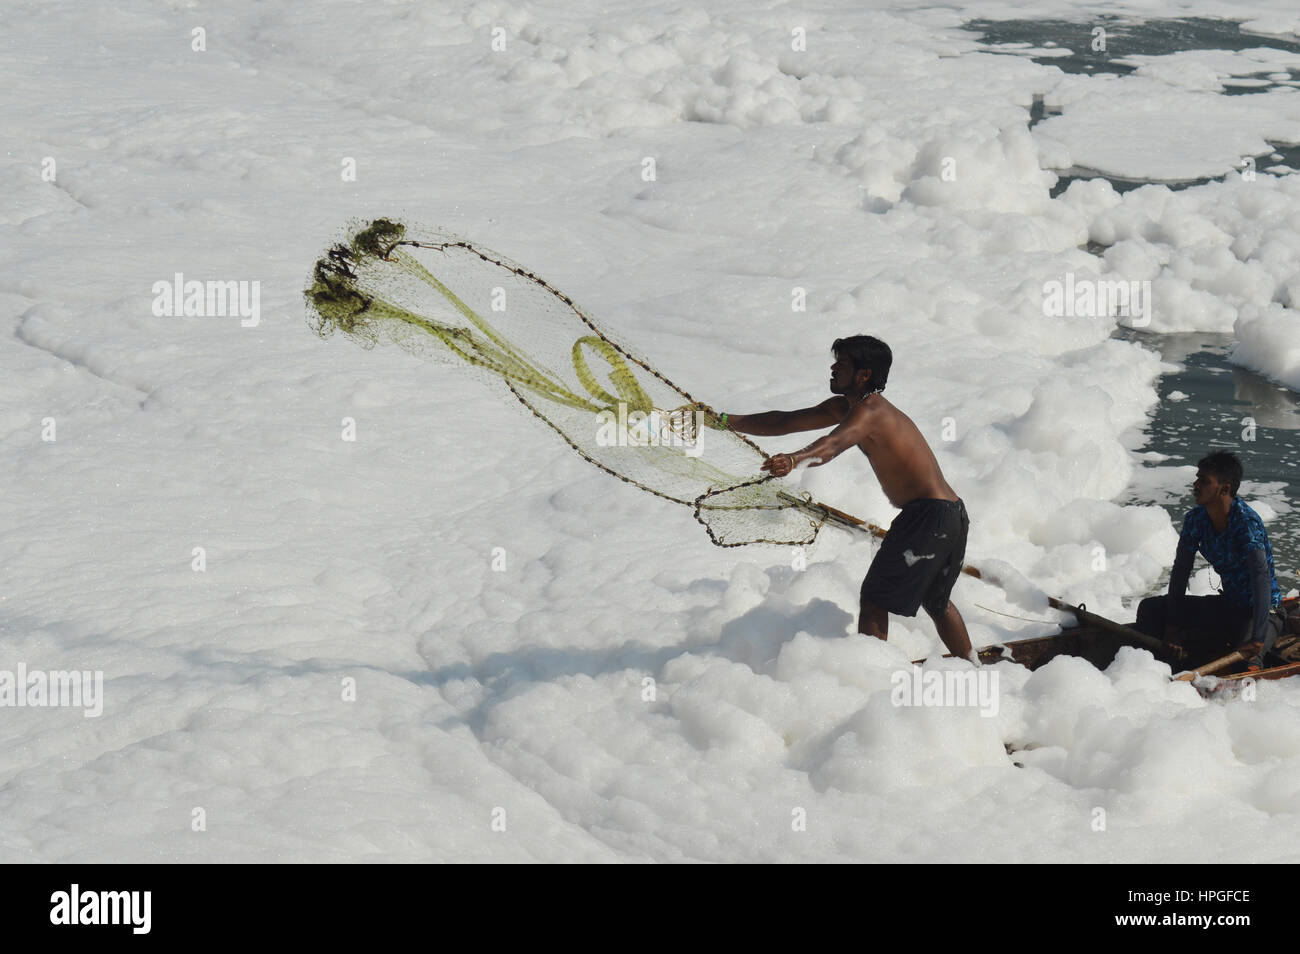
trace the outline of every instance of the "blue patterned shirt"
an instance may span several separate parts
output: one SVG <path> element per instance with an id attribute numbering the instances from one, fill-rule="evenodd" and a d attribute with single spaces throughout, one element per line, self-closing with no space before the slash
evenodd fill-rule
<path id="1" fill-rule="evenodd" d="M 1197 506 L 1186 515 L 1178 546 L 1193 553 L 1200 552 L 1220 576 L 1222 593 L 1232 604 L 1250 608 L 1254 603 L 1247 554 L 1251 550 L 1263 550 L 1267 559 L 1272 606 L 1280 605 L 1282 597 L 1275 575 L 1272 552 L 1262 520 L 1252 509 L 1238 498 L 1234 499 L 1229 512 L 1227 526 L 1222 534 L 1216 532 L 1205 507 Z"/>

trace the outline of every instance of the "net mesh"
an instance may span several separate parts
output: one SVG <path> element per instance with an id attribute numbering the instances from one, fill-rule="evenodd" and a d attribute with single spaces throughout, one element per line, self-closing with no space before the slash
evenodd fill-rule
<path id="1" fill-rule="evenodd" d="M 355 232 L 348 243 L 333 246 L 316 264 L 307 294 L 310 327 L 323 338 L 339 331 L 368 349 L 389 342 L 414 355 L 470 369 L 494 386 L 502 386 L 587 461 L 619 479 L 666 500 L 691 508 L 717 546 L 738 546 L 751 543 L 809 544 L 834 513 L 758 470 L 766 455 L 745 436 L 723 428 L 711 411 L 599 328 L 566 296 L 534 274 L 490 250 L 438 233 L 415 235 L 403 224 L 381 218 Z"/>

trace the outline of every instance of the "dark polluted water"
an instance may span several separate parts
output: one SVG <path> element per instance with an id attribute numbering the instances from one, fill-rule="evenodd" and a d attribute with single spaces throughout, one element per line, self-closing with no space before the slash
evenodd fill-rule
<path id="1" fill-rule="evenodd" d="M 1300 39 L 1243 32 L 1238 21 L 1203 18 L 1165 19 L 1138 21 L 1103 15 L 1082 23 L 1057 20 L 968 21 L 963 28 L 979 33 L 981 41 L 990 51 L 1025 56 L 1040 64 L 1054 66 L 1068 73 L 1129 75 L 1137 65 L 1124 59 L 1128 56 L 1156 56 L 1188 51 L 1222 50 L 1232 52 L 1266 47 L 1300 55 Z M 1284 87 L 1300 89 L 1300 66 L 1284 70 L 1269 69 L 1224 79 L 1225 96 L 1257 94 Z M 1075 179 L 1107 178 L 1118 192 L 1125 192 L 1154 181 L 1113 176 L 1091 168 L 1052 169 L 1060 178 L 1051 191 L 1053 197 L 1065 191 Z M 1300 169 L 1300 143 L 1269 142 L 1270 150 L 1255 157 L 1258 171 L 1275 166 Z M 1040 97 L 1031 110 L 1030 127 L 1058 111 L 1045 107 Z M 1213 180 L 1220 176 L 1187 180 L 1160 180 L 1174 191 Z M 1104 49 L 1093 50 L 1095 29 L 1104 30 Z"/>
<path id="2" fill-rule="evenodd" d="M 1159 400 L 1148 423 L 1142 454 L 1150 456 L 1123 502 L 1157 504 L 1167 508 L 1176 529 L 1192 505 L 1190 485 L 1196 462 L 1212 450 L 1230 450 L 1241 458 L 1247 479 L 1241 496 L 1274 511 L 1267 524 L 1279 582 L 1284 593 L 1300 584 L 1300 507 L 1292 503 L 1300 478 L 1300 395 L 1229 361 L 1233 336 L 1208 333 L 1161 335 L 1120 328 L 1114 336 L 1142 344 L 1179 369 L 1163 375 L 1158 384 Z M 1238 51 L 1262 46 L 1300 54 L 1300 39 L 1244 33 L 1238 21 L 1202 18 L 1139 20 L 1099 17 L 1079 22 L 1055 20 L 973 21 L 966 24 L 991 51 L 1025 56 L 1068 72 L 1125 75 L 1136 66 L 1123 60 L 1126 55 L 1161 55 L 1194 50 Z M 1280 87 L 1300 88 L 1300 68 L 1244 75 L 1224 81 L 1225 96 L 1254 94 Z M 1055 171 L 1061 178 L 1052 195 L 1060 194 L 1076 178 L 1106 178 L 1119 193 L 1150 183 L 1077 168 Z M 1255 158 L 1260 171 L 1276 164 L 1300 170 L 1300 144 L 1270 142 L 1271 152 Z M 1030 126 L 1051 113 L 1039 100 L 1031 111 Z M 1160 183 L 1175 190 L 1211 181 L 1200 179 Z M 1093 50 L 1094 29 L 1105 29 L 1105 50 Z"/>
<path id="3" fill-rule="evenodd" d="M 1181 368 L 1162 376 L 1158 384 L 1159 401 L 1148 425 L 1144 453 L 1164 455 L 1165 460 L 1150 463 L 1125 502 L 1156 503 L 1166 507 L 1178 528 L 1185 513 L 1194 506 L 1190 491 L 1191 471 L 1180 478 L 1168 468 L 1191 466 L 1213 450 L 1230 450 L 1241 459 L 1245 473 L 1243 500 L 1268 506 L 1276 514 L 1267 524 L 1279 585 L 1284 592 L 1300 584 L 1300 507 L 1295 504 L 1300 462 L 1300 396 L 1260 375 L 1227 362 L 1232 336 L 1203 333 L 1159 335 L 1125 330 L 1116 336 L 1136 341 Z"/>

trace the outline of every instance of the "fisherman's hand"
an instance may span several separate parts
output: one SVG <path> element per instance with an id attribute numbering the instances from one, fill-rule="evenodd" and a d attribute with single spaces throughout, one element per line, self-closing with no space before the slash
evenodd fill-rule
<path id="1" fill-rule="evenodd" d="M 761 469 L 769 471 L 775 477 L 783 477 L 787 475 L 792 471 L 794 463 L 793 458 L 790 454 L 779 454 L 769 458 L 761 465 Z"/>
<path id="2" fill-rule="evenodd" d="M 1261 642 L 1256 641 L 1242 642 L 1237 648 L 1240 653 L 1252 663 L 1261 663 L 1262 669 L 1262 655 L 1263 646 Z"/>
<path id="3" fill-rule="evenodd" d="M 703 422 L 706 427 L 717 430 L 725 430 L 729 429 L 723 415 L 716 411 L 708 405 L 701 402 L 695 402 L 692 406 L 694 410 L 703 415 Z"/>
<path id="4" fill-rule="evenodd" d="M 705 403 L 696 401 L 683 406 L 679 411 L 692 415 L 697 414 L 701 415 L 701 421 L 705 427 L 717 430 L 727 430 L 728 427 L 721 414 Z"/>
<path id="5" fill-rule="evenodd" d="M 1169 625 L 1166 629 L 1163 641 L 1165 651 L 1175 660 L 1181 660 L 1187 657 L 1186 651 L 1181 644 L 1181 638 L 1183 634 L 1181 628 Z"/>

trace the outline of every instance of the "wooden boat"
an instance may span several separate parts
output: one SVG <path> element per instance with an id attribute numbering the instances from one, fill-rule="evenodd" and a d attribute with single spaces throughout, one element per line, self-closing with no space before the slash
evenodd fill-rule
<path id="1" fill-rule="evenodd" d="M 1051 635 L 1013 641 L 980 649 L 979 658 L 984 665 L 1008 660 L 1035 671 L 1058 656 L 1067 655 L 1084 659 L 1101 670 L 1109 666 L 1122 646 L 1145 647 L 1123 631 L 1132 627 L 1106 627 L 1093 622 L 1088 622 Z M 1274 645 L 1273 655 L 1299 661 L 1288 661 L 1270 668 L 1253 672 L 1227 672 L 1216 675 L 1218 679 L 1231 682 L 1245 679 L 1270 680 L 1300 675 L 1300 596 L 1284 601 L 1283 606 L 1287 616 L 1287 626 Z M 1236 670 L 1244 669 L 1244 665 L 1237 665 Z"/>
<path id="2" fill-rule="evenodd" d="M 1121 647 L 1134 644 L 1120 635 L 1097 627 L 1083 626 L 1067 629 L 1056 635 L 1021 640 L 979 650 L 981 663 L 988 664 L 1010 660 L 1034 671 L 1061 654 L 1084 659 L 1099 669 L 1105 669 L 1114 659 Z M 1253 672 L 1242 671 L 1215 675 L 1222 680 L 1240 680 L 1248 677 L 1258 680 L 1280 679 L 1300 675 L 1300 662 L 1288 662 L 1283 664 Z M 1274 647 L 1274 653 L 1296 649 L 1300 641 L 1300 636 L 1289 633 L 1280 635 Z"/>

